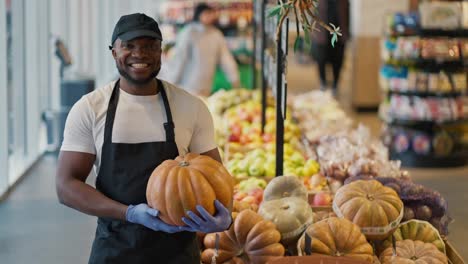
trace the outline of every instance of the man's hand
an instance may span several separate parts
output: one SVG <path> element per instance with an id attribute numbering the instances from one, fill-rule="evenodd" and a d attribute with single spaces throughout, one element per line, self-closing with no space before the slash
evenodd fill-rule
<path id="1" fill-rule="evenodd" d="M 133 205 L 129 205 L 126 212 L 126 220 L 129 222 L 139 224 L 151 229 L 155 231 L 162 231 L 168 233 L 173 233 L 185 231 L 192 231 L 191 228 L 182 226 L 175 226 L 169 225 L 165 223 L 157 217 L 159 213 L 159 211 L 155 209 L 151 208 L 146 204 L 143 203 L 135 206 Z"/>
<path id="2" fill-rule="evenodd" d="M 183 217 L 182 221 L 194 231 L 198 232 L 207 233 L 221 232 L 227 230 L 231 224 L 232 220 L 230 211 L 220 202 L 217 199 L 215 202 L 215 206 L 217 210 L 217 214 L 214 216 L 210 215 L 210 213 L 206 211 L 206 209 L 199 205 L 196 207 L 198 211 L 202 217 L 197 216 L 196 214 L 190 211 L 186 213 L 190 218 Z"/>

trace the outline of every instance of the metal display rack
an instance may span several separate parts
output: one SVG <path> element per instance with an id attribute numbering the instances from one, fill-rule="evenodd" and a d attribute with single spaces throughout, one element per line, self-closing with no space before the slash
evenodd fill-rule
<path id="1" fill-rule="evenodd" d="M 262 134 L 266 123 L 267 93 L 270 88 L 276 99 L 276 176 L 283 175 L 284 147 L 284 122 L 286 117 L 287 87 L 286 75 L 287 67 L 288 41 L 288 35 L 289 19 L 286 19 L 282 26 L 278 40 L 276 34 L 276 30 L 278 23 L 278 17 L 269 17 L 267 15 L 269 8 L 282 2 L 275 0 L 254 0 L 254 22 L 255 26 L 254 35 L 254 45 L 255 49 L 254 62 L 254 72 L 259 66 L 261 74 L 262 128 Z"/>

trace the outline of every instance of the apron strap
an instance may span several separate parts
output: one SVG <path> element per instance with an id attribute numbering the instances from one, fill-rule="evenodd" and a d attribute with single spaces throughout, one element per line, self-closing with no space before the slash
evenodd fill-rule
<path id="1" fill-rule="evenodd" d="M 106 116 L 106 119 L 104 133 L 104 138 L 103 147 L 108 146 L 112 143 L 112 138 L 113 126 L 119 97 L 120 83 L 120 78 L 115 84 L 111 95 Z M 104 148 L 103 151 L 104 153 Z"/>
<path id="2" fill-rule="evenodd" d="M 158 87 L 160 88 L 162 98 L 166 113 L 167 118 L 167 122 L 163 124 L 166 132 L 166 141 L 169 142 L 175 142 L 175 134 L 174 130 L 175 126 L 173 120 L 171 111 L 169 103 L 165 89 L 163 84 L 161 80 L 157 79 L 158 83 Z"/>

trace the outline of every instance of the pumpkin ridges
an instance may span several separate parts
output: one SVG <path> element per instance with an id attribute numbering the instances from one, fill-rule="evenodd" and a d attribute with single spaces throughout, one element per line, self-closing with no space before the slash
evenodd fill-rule
<path id="1" fill-rule="evenodd" d="M 332 251 L 339 251 L 342 247 L 346 241 L 350 234 L 349 234 L 351 230 L 337 230 L 340 229 L 349 229 L 349 227 L 347 226 L 340 226 L 338 221 L 334 218 L 332 218 L 325 222 L 328 224 L 330 234 L 332 239 L 329 243 L 324 241 L 327 246 L 331 248 Z M 322 242 L 323 240 L 323 235 L 320 235 Z"/>
<path id="2" fill-rule="evenodd" d="M 284 247 L 279 243 L 274 243 L 276 244 L 271 244 L 267 246 L 260 249 L 249 251 L 249 255 L 254 256 L 280 256 L 284 255 Z"/>
<path id="3" fill-rule="evenodd" d="M 154 173 L 149 177 L 154 179 L 159 178 L 157 181 L 155 180 L 151 183 L 153 183 L 150 189 L 147 190 L 147 197 L 149 192 L 150 199 L 147 198 L 148 202 L 149 206 L 160 211 L 158 216 L 162 221 L 170 223 L 170 219 L 167 213 L 165 197 L 166 186 L 165 185 L 171 169 L 171 167 L 162 167 L 161 171 L 156 171 L 156 174 Z M 157 184 L 158 182 L 163 184 Z M 150 191 L 154 189 L 156 191 Z M 155 195 L 158 193 L 160 195 Z"/>
<path id="4" fill-rule="evenodd" d="M 246 242 L 247 241 L 253 241 L 256 237 L 260 235 L 264 232 L 269 229 L 274 229 L 277 227 L 270 221 L 264 221 L 257 223 L 250 231 L 247 236 Z"/>
<path id="5" fill-rule="evenodd" d="M 207 197 L 216 197 L 215 192 L 204 175 L 199 171 L 192 169 L 189 170 L 185 168 L 182 169 L 186 169 L 190 177 L 191 188 L 195 190 L 202 190 L 204 191 L 194 192 L 197 205 L 202 205 L 212 216 L 215 212 L 214 202 L 207 199 Z M 194 212 L 198 215 L 200 213 Z"/>
<path id="6" fill-rule="evenodd" d="M 237 241 L 239 244 L 243 245 L 246 243 L 246 239 L 248 234 L 253 227 L 259 222 L 263 220 L 263 218 L 254 212 L 250 210 L 245 210 L 238 215 L 234 227 L 234 229 Z"/>
<path id="7" fill-rule="evenodd" d="M 364 215 L 370 211 L 370 204 L 366 202 L 367 203 L 363 203 L 352 220 L 352 222 L 356 224 L 360 227 L 365 227 L 369 226 L 369 221 L 373 221 L 372 220 L 369 216 Z"/>
<path id="8" fill-rule="evenodd" d="M 341 210 L 342 214 L 347 216 L 351 219 L 354 219 L 359 210 L 359 207 L 355 206 L 355 202 L 356 203 L 362 204 L 364 199 L 365 198 L 357 197 L 353 197 L 353 198 L 348 201 L 350 202 L 346 202 L 342 205 L 339 205 L 339 206 Z"/>
<path id="9" fill-rule="evenodd" d="M 446 255 L 438 250 L 434 244 L 430 243 L 425 243 L 421 241 L 414 241 L 407 239 L 408 240 L 396 241 L 396 249 L 398 257 L 398 261 L 405 259 L 407 260 L 416 255 L 417 260 L 411 263 L 429 263 L 436 264 L 441 263 L 445 264 L 449 262 L 448 261 Z M 383 264 L 390 263 L 396 263 L 397 260 L 392 258 L 393 250 L 390 246 L 382 253 L 380 257 Z"/>
<path id="10" fill-rule="evenodd" d="M 377 203 L 379 207 L 380 207 L 383 209 L 384 213 L 387 217 L 387 222 L 392 222 L 388 220 L 390 219 L 397 219 L 399 216 L 401 212 L 401 210 L 399 211 L 392 205 L 386 201 L 384 200 L 376 200 Z"/>
<path id="11" fill-rule="evenodd" d="M 372 216 L 371 217 L 372 221 L 369 226 L 375 227 L 379 227 L 386 226 L 390 223 L 389 218 L 386 211 L 384 209 L 379 203 L 373 202 L 371 204 L 370 211 L 372 212 Z"/>
<path id="12" fill-rule="evenodd" d="M 191 186 L 190 178 L 187 171 L 183 168 L 179 168 L 178 181 L 178 187 L 180 198 L 180 203 L 185 214 L 188 210 L 193 210 L 197 204 L 197 202 L 195 199 L 195 195 L 192 187 Z"/>
<path id="13" fill-rule="evenodd" d="M 179 174 L 180 167 L 173 167 L 168 176 L 168 179 L 166 185 L 165 198 L 166 208 L 166 212 L 170 220 L 170 222 L 176 225 L 186 225 L 182 221 L 178 216 L 182 214 L 182 215 L 186 215 L 182 208 L 180 200 L 175 200 L 171 197 L 179 197 L 180 193 L 178 187 L 178 178 L 183 175 L 179 175 Z"/>
<path id="14" fill-rule="evenodd" d="M 217 198 L 222 204 L 227 204 L 227 208 L 231 210 L 233 202 L 232 196 L 233 198 L 232 186 L 226 185 L 221 177 L 217 177 L 219 171 L 211 167 L 200 164 L 191 164 L 191 168 L 199 171 L 210 176 L 204 177 L 208 182 L 211 186 L 214 191 Z"/>
<path id="15" fill-rule="evenodd" d="M 355 243 L 356 243 L 356 241 L 364 240 L 361 242 L 366 243 L 367 243 L 364 236 L 360 231 L 359 227 L 356 225 L 352 225 L 351 231 L 350 234 L 343 247 L 346 248 L 350 248 L 354 242 Z"/>
<path id="16" fill-rule="evenodd" d="M 272 244 L 276 243 L 281 239 L 281 235 L 278 231 L 274 229 L 270 229 L 270 230 L 265 231 L 259 235 L 254 238 L 253 240 L 247 240 L 248 242 L 245 247 L 245 251 L 249 253 L 254 252 L 257 250 L 261 249 L 262 246 L 266 244 Z"/>

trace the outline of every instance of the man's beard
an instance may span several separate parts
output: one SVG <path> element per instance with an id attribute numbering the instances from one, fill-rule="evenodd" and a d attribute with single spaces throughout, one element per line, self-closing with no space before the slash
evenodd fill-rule
<path id="1" fill-rule="evenodd" d="M 150 74 L 148 78 L 144 79 L 137 80 L 132 77 L 125 71 L 117 65 L 116 64 L 119 74 L 129 82 L 136 85 L 143 85 L 148 83 L 152 81 L 158 74 L 160 70 L 160 68 L 154 71 Z"/>

